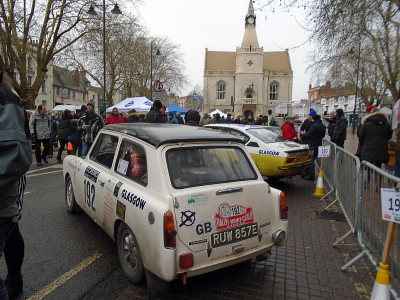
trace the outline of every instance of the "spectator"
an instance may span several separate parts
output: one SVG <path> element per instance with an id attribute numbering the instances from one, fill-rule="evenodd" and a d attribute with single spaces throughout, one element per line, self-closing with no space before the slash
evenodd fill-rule
<path id="1" fill-rule="evenodd" d="M 396 136 L 397 138 L 395 148 L 395 153 L 396 157 L 395 164 L 395 175 L 396 177 L 400 177 L 400 122 L 398 122 L 396 132 Z"/>
<path id="2" fill-rule="evenodd" d="M 185 125 L 196 126 L 200 126 L 199 121 L 200 123 L 200 117 L 199 113 L 195 110 L 189 110 L 185 115 Z"/>
<path id="3" fill-rule="evenodd" d="M 8 273 L 4 282 L 0 277 L 0 299 L 13 299 L 23 292 L 23 283 L 21 269 L 24 257 L 24 241 L 19 229 L 18 221 L 21 217 L 24 192 L 26 183 L 26 174 L 32 162 L 32 147 L 30 139 L 30 132 L 27 114 L 22 105 L 21 100 L 17 95 L 12 92 L 11 78 L 0 69 L 0 129 L 1 133 L 0 146 L 1 151 L 0 160 L 0 192 L 1 198 L 0 221 L 0 257 L 4 253 Z M 42 105 L 41 105 L 40 111 L 44 110 Z M 39 117 L 44 116 L 39 114 Z"/>
<path id="4" fill-rule="evenodd" d="M 80 117 L 78 113 L 74 113 L 72 121 L 71 119 L 70 128 L 71 131 L 70 136 L 71 136 L 70 141 L 72 144 L 73 148 L 71 152 L 72 155 L 76 155 L 77 150 L 78 152 L 78 156 L 81 157 L 82 155 L 82 134 L 77 128 L 79 120 Z"/>
<path id="5" fill-rule="evenodd" d="M 49 146 L 51 130 L 50 125 L 51 125 L 51 121 L 47 113 L 46 107 L 41 104 L 34 113 L 30 120 L 29 124 L 31 136 L 35 141 L 35 154 L 36 158 L 37 166 L 42 166 L 42 159 L 45 163 L 49 163 L 46 158 L 49 152 Z M 41 153 L 41 144 L 44 148 L 43 153 Z"/>
<path id="6" fill-rule="evenodd" d="M 119 113 L 119 109 L 114 107 L 112 110 L 112 114 L 111 115 L 107 117 L 106 121 L 106 125 L 113 124 L 124 123 L 124 119 Z"/>
<path id="7" fill-rule="evenodd" d="M 305 143 L 302 136 L 301 132 L 305 132 L 304 133 L 308 132 L 309 129 L 311 125 L 312 120 L 312 116 L 318 115 L 317 114 L 317 112 L 313 109 L 312 108 L 308 116 L 303 122 L 300 128 L 300 138 L 302 143 Z"/>
<path id="8" fill-rule="evenodd" d="M 247 119 L 246 124 L 249 125 L 254 125 L 254 122 L 253 113 L 250 112 L 247 117 Z"/>
<path id="9" fill-rule="evenodd" d="M 268 121 L 268 126 L 277 126 L 277 123 L 275 119 L 271 114 Z"/>
<path id="10" fill-rule="evenodd" d="M 176 120 L 177 118 L 178 124 L 184 124 L 184 121 L 179 112 L 176 112 L 175 116 Z"/>
<path id="11" fill-rule="evenodd" d="M 87 111 L 81 115 L 77 128 L 78 130 L 82 131 L 82 156 L 86 156 L 99 130 L 104 126 L 104 122 L 103 118 L 94 112 L 94 104 L 90 102 L 87 105 Z"/>
<path id="12" fill-rule="evenodd" d="M 329 118 L 324 117 L 324 118 L 328 123 L 327 130 L 328 128 L 328 134 L 331 140 L 331 142 L 335 142 L 332 137 L 333 137 L 333 133 L 336 121 L 336 115 L 333 111 L 329 113 Z"/>
<path id="13" fill-rule="evenodd" d="M 391 127 L 388 121 L 388 116 L 383 112 L 374 106 L 368 106 L 367 111 L 368 115 L 363 118 L 361 123 L 362 125 L 359 132 L 359 140 L 362 148 L 361 151 L 361 160 L 365 160 L 371 163 L 380 168 L 382 163 L 387 163 L 389 159 L 388 150 L 388 141 L 390 140 L 392 133 Z"/>
<path id="14" fill-rule="evenodd" d="M 227 119 L 226 117 L 225 123 L 229 123 L 228 124 L 234 123 L 232 122 L 234 121 L 231 114 L 229 112 L 227 115 Z"/>
<path id="15" fill-rule="evenodd" d="M 290 116 L 286 117 L 286 122 L 283 124 L 281 128 L 282 132 L 282 138 L 286 140 L 296 142 L 297 140 L 297 132 L 294 126 L 295 117 L 293 116 Z"/>
<path id="16" fill-rule="evenodd" d="M 164 123 L 163 119 L 161 115 L 160 110 L 162 108 L 162 104 L 161 101 L 157 100 L 156 99 L 153 103 L 153 106 L 151 107 L 149 112 L 147 113 L 146 120 L 147 123 Z"/>
<path id="17" fill-rule="evenodd" d="M 139 117 L 135 109 L 132 109 L 128 111 L 127 116 L 127 123 L 134 123 L 139 121 Z"/>
<path id="18" fill-rule="evenodd" d="M 396 145 L 396 141 L 392 140 L 389 140 L 388 145 L 388 152 L 389 160 L 385 165 L 385 169 L 389 174 L 394 175 L 395 175 L 395 169 L 396 155 L 396 151 L 395 149 Z"/>
<path id="19" fill-rule="evenodd" d="M 53 118 L 49 112 L 50 124 L 50 135 L 49 148 L 49 152 L 47 156 L 48 158 L 52 158 L 53 156 L 53 152 L 54 144 L 57 140 L 58 128 L 60 122 L 57 122 L 56 119 Z M 58 112 L 57 113 L 58 115 Z"/>
<path id="20" fill-rule="evenodd" d="M 177 119 L 175 118 L 173 113 L 169 113 L 168 118 L 168 119 L 167 123 L 174 124 L 179 124 Z"/>
<path id="21" fill-rule="evenodd" d="M 337 109 L 336 112 L 336 117 L 337 117 L 333 133 L 333 139 L 335 143 L 336 143 L 338 147 L 344 148 L 344 142 L 346 139 L 346 133 L 348 121 L 344 115 L 343 109 Z"/>
<path id="22" fill-rule="evenodd" d="M 322 146 L 322 140 L 325 136 L 326 128 L 322 123 L 321 117 L 317 114 L 313 114 L 311 117 L 311 124 L 307 132 L 301 131 L 305 143 L 309 145 L 309 148 L 314 150 L 314 153 L 312 161 L 307 170 L 307 175 L 303 177 L 306 180 L 315 180 L 315 160 L 318 155 L 318 146 Z"/>
<path id="23" fill-rule="evenodd" d="M 235 124 L 240 124 L 241 118 L 240 114 L 239 116 L 238 114 L 234 121 Z"/>
<path id="24" fill-rule="evenodd" d="M 59 127 L 59 132 L 58 136 L 60 144 L 60 146 L 58 150 L 57 161 L 58 163 L 62 163 L 62 153 L 69 140 L 67 139 L 69 138 L 71 134 L 71 130 L 70 126 L 72 118 L 72 115 L 70 110 L 67 109 L 63 112 L 61 121 Z M 70 153 L 70 151 L 68 151 L 68 156 Z"/>
<path id="25" fill-rule="evenodd" d="M 200 123 L 201 126 L 208 125 L 206 124 L 210 124 L 214 121 L 213 120 L 210 116 L 210 114 L 206 113 L 203 116 L 203 118 L 201 118 Z"/>
<path id="26" fill-rule="evenodd" d="M 83 115 L 82 114 L 87 112 L 87 106 L 83 105 L 82 104 L 81 109 L 79 113 L 79 116 Z"/>
<path id="27" fill-rule="evenodd" d="M 262 122 L 262 126 L 263 124 L 264 126 L 268 124 L 268 116 L 266 115 L 261 115 Z"/>
<path id="28" fill-rule="evenodd" d="M 166 112 L 166 106 L 164 105 L 163 104 L 160 110 L 161 117 L 162 121 L 162 123 L 166 123 L 168 120 L 168 118 Z"/>
<path id="29" fill-rule="evenodd" d="M 142 113 L 139 114 L 139 118 L 138 122 L 143 123 L 147 122 L 146 121 L 146 114 Z"/>

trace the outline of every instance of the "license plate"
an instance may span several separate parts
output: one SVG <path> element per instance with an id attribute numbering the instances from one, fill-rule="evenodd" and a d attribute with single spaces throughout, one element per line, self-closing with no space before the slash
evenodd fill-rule
<path id="1" fill-rule="evenodd" d="M 230 229 L 215 233 L 211 234 L 211 240 L 212 248 L 216 248 L 233 243 L 244 240 L 258 235 L 258 228 L 257 223 L 248 224 L 243 226 Z"/>

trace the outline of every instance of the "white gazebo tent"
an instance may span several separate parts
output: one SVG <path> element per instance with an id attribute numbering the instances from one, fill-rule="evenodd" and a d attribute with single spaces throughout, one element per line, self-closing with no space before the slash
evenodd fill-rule
<path id="1" fill-rule="evenodd" d="M 227 114 L 226 114 L 221 111 L 217 109 L 212 112 L 210 114 L 211 117 L 215 117 L 213 116 L 216 115 L 218 112 L 222 118 L 223 115 L 225 119 L 226 117 L 227 119 Z"/>
<path id="2" fill-rule="evenodd" d="M 132 109 L 134 109 L 138 112 L 148 112 L 154 103 L 145 97 L 133 97 L 131 98 L 127 98 L 119 103 L 118 103 L 111 107 L 107 108 L 106 112 L 108 113 L 112 112 L 113 108 L 118 108 L 119 112 L 127 112 Z"/>

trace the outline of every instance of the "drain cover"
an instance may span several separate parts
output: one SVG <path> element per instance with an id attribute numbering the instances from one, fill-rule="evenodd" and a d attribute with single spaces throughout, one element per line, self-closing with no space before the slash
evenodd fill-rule
<path id="1" fill-rule="evenodd" d="M 320 219 L 334 220 L 342 222 L 344 222 L 347 220 L 342 212 L 323 211 L 316 211 L 316 217 Z"/>

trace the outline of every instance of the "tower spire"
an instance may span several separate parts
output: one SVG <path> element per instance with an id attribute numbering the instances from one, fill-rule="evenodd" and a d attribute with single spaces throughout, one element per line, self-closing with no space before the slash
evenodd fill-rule
<path id="1" fill-rule="evenodd" d="M 246 17 L 246 18 L 251 15 L 251 16 L 255 16 L 254 15 L 253 0 L 250 0 L 249 3 L 248 11 Z"/>
<path id="2" fill-rule="evenodd" d="M 253 3 L 252 1 L 254 0 L 250 0 L 249 3 L 248 11 L 245 18 L 245 32 L 242 43 L 242 48 L 246 48 L 250 47 L 257 48 L 259 47 L 258 42 L 257 36 L 255 28 L 256 21 L 256 17 L 254 13 Z"/>

